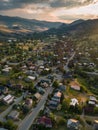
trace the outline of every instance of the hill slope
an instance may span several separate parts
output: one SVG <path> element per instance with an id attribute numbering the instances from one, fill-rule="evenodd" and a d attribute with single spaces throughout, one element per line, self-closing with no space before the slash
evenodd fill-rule
<path id="1" fill-rule="evenodd" d="M 60 36 L 65 35 L 78 36 L 82 37 L 80 36 L 84 36 L 87 35 L 85 36 L 90 35 L 88 36 L 92 35 L 90 36 L 95 35 L 97 35 L 98 33 L 98 19 L 93 19 L 95 20 L 88 20 L 84 21 L 84 20 L 79 21 L 79 20 L 67 25 L 66 24 L 62 24 L 58 29 L 50 29 L 47 31 L 43 32 L 45 36 L 46 35 L 62 35 Z"/>
<path id="2" fill-rule="evenodd" d="M 38 32 L 47 30 L 54 27 L 54 28 L 58 28 L 62 23 L 56 22 L 52 22 L 40 21 L 32 19 L 26 19 L 18 17 L 14 17 L 4 16 L 0 15 L 0 25 L 2 25 L 2 27 L 6 27 L 10 30 L 14 31 L 15 33 L 15 31 L 20 32 L 20 30 L 25 30 L 26 32 L 26 30 L 30 32 L 36 32 L 34 31 Z"/>
<path id="3" fill-rule="evenodd" d="M 50 22 L 34 20 L 29 19 L 25 19 L 17 17 L 1 16 L 0 17 L 0 39 L 2 39 L 6 38 L 6 39 L 10 37 L 12 38 L 13 37 L 18 38 L 22 36 L 27 36 L 35 38 L 42 38 L 46 37 L 50 35 L 61 35 L 59 36 L 65 35 L 77 37 L 91 36 L 92 37 L 98 36 L 98 19 L 90 20 L 81 20 L 83 19 L 77 20 L 75 21 L 70 24 L 66 24 L 57 22 Z M 33 32 L 33 37 L 32 35 Z"/>

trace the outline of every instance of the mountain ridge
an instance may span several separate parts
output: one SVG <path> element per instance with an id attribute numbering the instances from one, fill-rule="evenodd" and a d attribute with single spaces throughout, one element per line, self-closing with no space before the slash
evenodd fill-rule
<path id="1" fill-rule="evenodd" d="M 65 35 L 69 34 L 67 35 L 73 35 L 78 36 L 76 35 L 80 36 L 78 35 L 82 36 L 83 35 L 94 34 L 92 35 L 97 34 L 98 34 L 98 19 L 94 19 L 92 20 L 82 20 L 81 22 L 77 21 L 79 22 L 76 21 L 73 23 L 66 26 L 66 23 L 65 25 L 63 24 L 57 29 L 53 29 L 55 30 L 51 29 L 48 30 L 42 33 L 50 35 L 53 35 L 51 34 L 56 35 L 62 35 L 67 34 Z"/>
<path id="2" fill-rule="evenodd" d="M 22 29 L 22 28 L 32 31 L 30 32 L 38 31 L 38 32 L 42 31 L 47 30 L 54 27 L 57 28 L 63 23 L 57 22 L 55 22 L 41 21 L 33 19 L 27 19 L 19 17 L 4 16 L 0 15 L 0 23 L 3 27 L 3 25 L 9 28 L 10 29 L 14 29 L 15 32 L 15 30 L 14 25 L 18 26 L 17 27 L 16 30 L 18 28 Z"/>
<path id="3" fill-rule="evenodd" d="M 87 35 L 94 35 L 98 34 L 98 19 L 95 19 L 91 20 L 92 19 L 86 20 L 80 19 L 73 22 L 69 24 L 57 22 L 40 21 L 33 19 L 26 19 L 18 17 L 14 17 L 4 16 L 0 15 L 0 38 L 4 39 L 5 38 L 14 37 L 18 38 L 22 36 L 30 36 L 36 38 L 42 38 L 46 37 L 50 35 L 68 35 L 77 37 L 77 36 L 79 37 Z"/>

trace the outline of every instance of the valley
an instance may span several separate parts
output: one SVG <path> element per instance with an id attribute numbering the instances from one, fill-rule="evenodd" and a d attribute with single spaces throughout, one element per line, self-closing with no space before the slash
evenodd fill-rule
<path id="1" fill-rule="evenodd" d="M 0 31 L 0 128 L 11 130 L 56 130 L 54 129 L 61 130 L 85 130 L 89 129 L 94 130 L 97 125 L 98 117 L 98 34 L 98 20 L 78 20 L 74 22 L 69 24 L 48 22 L 43 21 L 29 20 L 24 19 L 15 17 L 0 16 L 2 19 L 0 22 L 4 27 L 0 26 L 1 30 Z M 13 28 L 13 24 L 15 24 L 17 23 L 20 25 Z"/>

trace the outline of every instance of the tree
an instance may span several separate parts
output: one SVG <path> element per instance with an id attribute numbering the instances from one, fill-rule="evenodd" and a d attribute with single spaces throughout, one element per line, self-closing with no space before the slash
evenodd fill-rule
<path id="1" fill-rule="evenodd" d="M 70 105 L 70 101 L 68 99 L 64 99 L 62 103 L 62 110 L 66 111 L 67 110 L 68 112 Z"/>
<path id="2" fill-rule="evenodd" d="M 0 127 L 3 127 L 4 124 L 2 124 L 4 123 L 0 121 Z"/>
<path id="3" fill-rule="evenodd" d="M 53 84 L 53 87 L 58 88 L 59 84 L 57 80 L 55 80 Z"/>
<path id="4" fill-rule="evenodd" d="M 66 120 L 62 117 L 58 120 L 58 125 L 61 125 L 59 126 L 66 124 Z"/>
<path id="5" fill-rule="evenodd" d="M 50 117 L 52 121 L 55 121 L 55 115 L 52 113 L 50 113 Z"/>
<path id="6" fill-rule="evenodd" d="M 4 128 L 8 129 L 9 130 L 16 130 L 17 129 L 17 125 L 14 124 L 13 121 L 9 120 L 8 121 L 4 123 Z"/>
<path id="7" fill-rule="evenodd" d="M 97 114 L 98 116 L 98 107 L 95 107 L 94 110 L 94 114 Z"/>
<path id="8" fill-rule="evenodd" d="M 27 89 L 31 92 L 32 92 L 36 91 L 34 89 L 34 83 L 32 82 L 27 85 Z"/>

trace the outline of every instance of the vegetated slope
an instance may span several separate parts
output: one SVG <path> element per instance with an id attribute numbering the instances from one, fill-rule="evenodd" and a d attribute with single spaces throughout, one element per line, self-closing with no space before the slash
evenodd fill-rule
<path id="1" fill-rule="evenodd" d="M 26 32 L 26 30 L 30 32 L 36 32 L 34 31 L 38 32 L 47 30 L 54 27 L 54 28 L 58 28 L 62 23 L 56 22 L 52 22 L 40 21 L 32 19 L 26 19 L 18 17 L 16 17 L 2 16 L 0 14 L 0 25 L 7 27 L 8 29 L 13 31 L 16 32 L 14 31 L 20 32 L 20 30 L 25 30 Z"/>
<path id="2" fill-rule="evenodd" d="M 98 33 L 98 19 L 93 19 L 95 20 L 85 20 L 87 21 L 81 20 L 81 23 L 80 21 L 76 21 L 68 25 L 64 24 L 63 24 L 57 29 L 49 29 L 49 30 L 44 32 L 44 35 L 47 35 L 45 34 L 50 35 L 54 35 L 52 34 L 59 35 L 66 35 L 77 36 L 75 37 L 79 36 L 78 37 L 84 36 L 88 36 L 97 35 Z"/>

